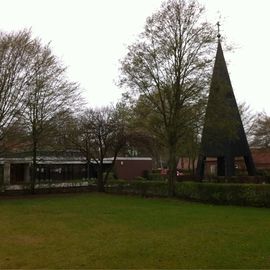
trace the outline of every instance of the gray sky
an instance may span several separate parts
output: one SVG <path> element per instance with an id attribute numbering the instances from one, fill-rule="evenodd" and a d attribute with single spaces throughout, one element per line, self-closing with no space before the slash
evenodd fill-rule
<path id="1" fill-rule="evenodd" d="M 121 96 L 121 91 L 115 84 L 119 74 L 119 61 L 127 52 L 126 47 L 134 41 L 143 28 L 146 18 L 161 6 L 161 0 L 20 0 L 0 0 L 1 11 L 0 26 L 1 31 L 11 31 L 31 27 L 34 36 L 40 37 L 44 43 L 50 42 L 54 53 L 62 59 L 64 65 L 68 66 L 68 74 L 71 79 L 79 82 L 85 92 L 84 94 L 90 106 L 98 106 L 107 105 L 111 102 L 116 102 Z M 264 110 L 270 115 L 270 106 L 268 106 L 270 97 L 270 86 L 268 82 L 270 75 L 270 64 L 269 34 L 270 18 L 269 14 L 270 6 L 270 0 L 199 0 L 206 8 L 206 14 L 209 21 L 215 23 L 221 14 L 221 33 L 227 36 L 228 42 L 234 44 L 237 50 L 225 54 L 235 94 L 238 101 L 246 101 L 255 112 Z"/>

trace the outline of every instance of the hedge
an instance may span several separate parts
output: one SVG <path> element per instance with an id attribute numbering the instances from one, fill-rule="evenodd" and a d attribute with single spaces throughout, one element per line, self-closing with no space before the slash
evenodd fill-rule
<path id="1" fill-rule="evenodd" d="M 243 184 L 221 183 L 210 183 L 188 182 L 178 182 L 175 186 L 175 197 L 182 199 L 191 200 L 199 202 L 218 204 L 264 207 L 270 207 L 270 184 Z M 168 196 L 168 187 L 166 182 L 162 181 L 134 181 L 130 182 L 124 181 L 116 181 L 107 186 L 107 192 L 126 194 L 131 194 L 143 196 L 153 196 L 164 197 Z"/>
<path id="2" fill-rule="evenodd" d="M 185 182 L 182 183 L 177 183 L 176 188 L 176 196 L 183 199 L 195 200 L 195 201 L 219 204 L 242 205 L 247 206 L 270 207 L 270 184 L 238 184 L 216 183 L 205 183 Z"/>
<path id="3" fill-rule="evenodd" d="M 110 181 L 110 182 L 106 187 L 106 191 L 110 193 L 132 194 L 136 195 L 145 196 L 156 196 L 160 197 L 160 196 L 164 197 L 168 196 L 168 187 L 166 182 L 162 181 L 130 181 L 130 182 L 123 180 L 120 180 L 116 181 Z"/>

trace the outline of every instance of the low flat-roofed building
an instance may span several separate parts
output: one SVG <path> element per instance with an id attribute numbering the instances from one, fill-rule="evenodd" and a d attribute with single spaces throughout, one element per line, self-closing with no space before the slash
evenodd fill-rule
<path id="1" fill-rule="evenodd" d="M 77 151 L 62 151 L 56 152 L 44 151 L 37 154 L 36 182 L 51 181 L 84 180 L 88 178 L 97 178 L 97 165 L 95 161 L 92 161 L 88 166 L 86 159 Z M 22 184 L 30 181 L 32 159 L 31 152 L 19 152 L 17 153 L 10 153 L 0 157 L 0 168 L 1 182 L 7 185 L 11 184 Z M 139 176 L 143 176 L 144 172 L 152 170 L 152 158 L 148 157 L 117 157 L 113 170 L 114 174 L 120 179 L 132 180 Z M 111 166 L 113 162 L 113 158 L 105 158 L 103 161 L 105 168 Z"/>

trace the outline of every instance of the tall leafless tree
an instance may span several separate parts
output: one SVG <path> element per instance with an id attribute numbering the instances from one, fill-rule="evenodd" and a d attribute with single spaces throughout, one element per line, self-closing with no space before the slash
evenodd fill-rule
<path id="1" fill-rule="evenodd" d="M 7 33 L 1 32 L 0 35 L 0 140 L 4 138 L 5 133 L 17 117 L 24 111 L 25 105 L 23 100 L 33 79 L 33 68 L 35 64 L 36 44 L 37 40 L 31 38 L 31 32 L 27 30 L 23 30 L 23 31 L 11 33 Z"/>
<path id="2" fill-rule="evenodd" d="M 33 79 L 29 82 L 27 90 L 25 95 L 24 100 L 26 106 L 22 116 L 23 121 L 28 129 L 32 144 L 33 165 L 32 168 L 31 187 L 32 193 L 34 190 L 36 176 L 37 158 L 37 154 L 42 138 L 50 136 L 50 132 L 54 130 L 55 118 L 56 118 L 60 121 L 62 115 L 63 117 L 62 122 L 67 111 L 77 110 L 76 104 L 80 101 L 79 88 L 77 83 L 71 82 L 66 78 L 66 69 L 58 59 L 57 57 L 53 55 L 49 45 L 43 46 L 41 41 L 36 41 L 34 48 L 35 54 L 33 58 L 32 77 Z"/>
<path id="3" fill-rule="evenodd" d="M 140 36 L 138 41 L 128 47 L 128 53 L 121 63 L 121 68 L 122 74 L 120 79 L 121 85 L 128 86 L 131 91 L 138 96 L 143 96 L 155 117 L 154 125 L 158 128 L 155 129 L 151 126 L 153 132 L 157 131 L 155 135 L 163 142 L 168 152 L 169 178 L 169 194 L 171 197 L 174 193 L 174 184 L 176 177 L 176 170 L 178 158 L 178 150 L 181 146 L 182 139 L 185 135 L 185 132 L 195 119 L 192 114 L 193 108 L 199 101 L 208 85 L 210 72 L 212 67 L 210 64 L 213 59 L 215 32 L 214 27 L 205 21 L 203 17 L 204 9 L 199 5 L 197 1 L 190 0 L 169 0 L 163 3 L 160 10 L 147 19 L 144 32 Z"/>

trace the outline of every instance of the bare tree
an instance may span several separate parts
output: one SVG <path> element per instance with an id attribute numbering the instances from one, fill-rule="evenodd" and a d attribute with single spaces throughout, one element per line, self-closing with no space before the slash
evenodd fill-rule
<path id="1" fill-rule="evenodd" d="M 239 111 L 243 125 L 249 144 L 251 144 L 253 140 L 254 132 L 254 130 L 256 126 L 256 121 L 258 118 L 260 114 L 256 113 L 253 112 L 249 105 L 245 102 L 240 102 L 242 103 L 238 104 Z"/>
<path id="2" fill-rule="evenodd" d="M 125 121 L 121 109 L 118 107 L 104 107 L 99 109 L 87 109 L 77 120 L 77 129 L 74 121 L 73 124 L 73 128 L 68 130 L 72 131 L 68 136 L 69 141 L 72 141 L 75 147 L 80 150 L 82 154 L 87 158 L 88 168 L 93 160 L 97 166 L 98 182 L 98 191 L 101 192 L 105 191 L 104 186 L 107 179 L 108 175 L 114 164 L 117 156 L 121 149 L 125 146 L 127 137 Z M 113 157 L 111 166 L 105 168 L 104 159 L 108 157 Z"/>
<path id="3" fill-rule="evenodd" d="M 31 187 L 32 192 L 34 191 L 36 175 L 37 157 L 37 152 L 40 146 L 40 143 L 44 137 L 49 137 L 54 129 L 55 121 L 56 116 L 58 121 L 65 116 L 65 112 L 77 108 L 76 103 L 80 100 L 78 84 L 68 80 L 66 76 L 66 69 L 52 53 L 49 47 L 49 45 L 43 46 L 40 41 L 36 41 L 34 46 L 35 54 L 33 60 L 34 63 L 31 71 L 33 78 L 28 85 L 27 91 L 25 95 L 25 102 L 26 106 L 22 116 L 25 125 L 28 129 L 32 146 L 33 164 L 32 168 Z"/>
<path id="4" fill-rule="evenodd" d="M 35 64 L 34 60 L 36 52 L 35 48 L 37 40 L 31 38 L 31 32 L 23 29 L 23 31 L 11 33 L 0 33 L 0 140 L 2 140 L 5 134 L 5 131 L 8 131 L 9 126 L 13 123 L 17 116 L 23 112 L 25 104 L 23 100 L 26 92 L 33 79 L 33 75 L 32 71 Z"/>
<path id="5" fill-rule="evenodd" d="M 213 26 L 203 20 L 203 9 L 196 1 L 180 0 L 170 0 L 163 3 L 160 10 L 147 19 L 144 32 L 140 36 L 139 40 L 128 48 L 128 53 L 121 63 L 122 75 L 120 79 L 122 85 L 128 86 L 138 96 L 142 96 L 155 116 L 155 120 L 150 123 L 150 128 L 164 145 L 168 151 L 169 179 L 169 194 L 171 197 L 174 193 L 174 184 L 176 177 L 176 170 L 178 158 L 178 151 L 181 147 L 182 140 L 188 127 L 196 120 L 192 114 L 193 108 L 199 101 L 204 93 L 209 81 L 211 65 L 208 64 L 213 60 L 214 44 L 214 33 Z"/>
<path id="6" fill-rule="evenodd" d="M 29 143 L 27 131 L 20 119 L 16 119 L 18 120 L 11 122 L 13 123 L 9 125 L 6 130 L 4 128 L 3 133 L 5 136 L 0 141 L 0 145 L 1 151 L 5 153 L 9 152 L 20 151 L 27 151 L 29 146 Z"/>
<path id="7" fill-rule="evenodd" d="M 252 131 L 253 138 L 252 139 L 251 145 L 255 147 L 266 148 L 270 148 L 270 117 L 264 112 L 259 114 L 258 115 L 256 119 L 255 119 Z"/>

